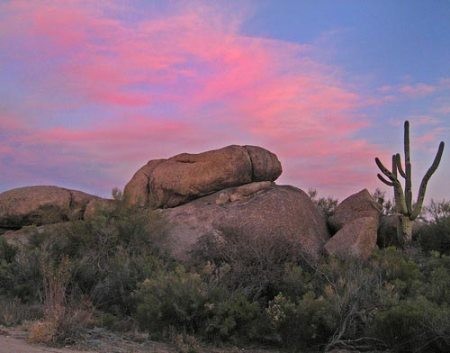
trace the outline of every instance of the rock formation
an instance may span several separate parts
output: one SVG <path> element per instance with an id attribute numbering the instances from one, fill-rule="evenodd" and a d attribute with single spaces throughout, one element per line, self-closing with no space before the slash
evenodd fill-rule
<path id="1" fill-rule="evenodd" d="M 174 243 L 173 254 L 179 258 L 186 258 L 201 237 L 212 235 L 219 241 L 223 240 L 225 234 L 230 233 L 237 237 L 267 237 L 272 238 L 274 242 L 288 240 L 297 247 L 298 251 L 317 259 L 328 237 L 325 220 L 306 193 L 301 190 L 291 186 L 278 186 L 270 182 L 256 182 L 242 186 L 230 188 L 198 199 L 177 207 L 158 211 L 167 219 L 170 225 L 169 234 Z"/>
<path id="2" fill-rule="evenodd" d="M 90 201 L 98 199 L 98 197 L 84 193 L 80 191 L 71 190 L 53 186 L 29 186 L 10 190 L 0 194 L 0 228 L 15 229 L 32 224 L 37 225 L 56 223 L 58 222 L 82 219 L 86 208 Z"/>
<path id="3" fill-rule="evenodd" d="M 124 189 L 124 201 L 128 206 L 149 208 L 162 215 L 167 224 L 166 234 L 172 243 L 172 253 L 177 259 L 187 260 L 203 240 L 210 237 L 220 243 L 229 241 L 231 234 L 233 239 L 260 240 L 270 248 L 271 244 L 286 242 L 297 253 L 316 260 L 323 252 L 340 256 L 353 256 L 363 259 L 368 258 L 376 245 L 380 209 L 366 189 L 344 200 L 336 209 L 335 213 L 328 222 L 337 232 L 330 240 L 325 218 L 304 191 L 291 186 L 278 186 L 274 182 L 282 172 L 281 164 L 275 154 L 260 147 L 232 145 L 221 149 L 195 154 L 183 153 L 168 159 L 152 160 L 136 172 Z M 51 186 L 35 186 L 11 190 L 0 194 L 0 233 L 9 241 L 24 245 L 31 234 L 38 234 L 64 225 L 67 221 L 92 219 L 99 211 L 112 212 L 117 205 L 116 201 L 104 199 L 78 191 Z M 33 224 L 38 227 L 26 227 Z"/>
<path id="4" fill-rule="evenodd" d="M 257 181 L 275 181 L 282 172 L 281 165 L 276 155 L 260 147 L 252 146 L 240 146 L 232 145 L 220 149 L 194 154 L 183 153 L 165 160 L 153 160 L 149 162 L 139 170 L 125 187 L 124 192 L 124 197 L 130 205 L 146 206 L 152 209 L 174 207 L 195 199 L 221 190 L 230 187 L 246 184 Z"/>
<path id="5" fill-rule="evenodd" d="M 327 222 L 337 231 L 334 235 L 325 245 L 325 253 L 343 257 L 351 256 L 365 260 L 371 255 L 376 246 L 377 240 L 377 235 L 380 213 L 380 207 L 372 197 L 368 191 L 365 189 L 350 196 L 341 202 L 337 207 L 333 216 Z"/>

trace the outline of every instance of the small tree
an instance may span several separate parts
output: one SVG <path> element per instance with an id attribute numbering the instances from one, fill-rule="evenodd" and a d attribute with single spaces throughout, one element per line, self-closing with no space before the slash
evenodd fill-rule
<path id="1" fill-rule="evenodd" d="M 417 201 L 413 206 L 412 195 L 412 183 L 410 153 L 409 122 L 405 120 L 404 127 L 404 140 L 405 170 L 402 166 L 400 154 L 399 153 L 392 155 L 392 171 L 387 169 L 378 158 L 374 160 L 381 171 L 389 180 L 385 179 L 381 174 L 377 174 L 378 178 L 385 184 L 394 188 L 394 196 L 396 212 L 398 214 L 397 233 L 400 241 L 405 242 L 411 241 L 412 235 L 412 223 L 419 215 L 421 211 L 428 182 L 433 173 L 435 172 L 440 162 L 444 148 L 444 142 L 441 141 L 436 155 L 432 164 L 424 176 L 420 185 Z M 403 191 L 402 185 L 398 179 L 398 172 L 405 180 L 405 190 Z"/>

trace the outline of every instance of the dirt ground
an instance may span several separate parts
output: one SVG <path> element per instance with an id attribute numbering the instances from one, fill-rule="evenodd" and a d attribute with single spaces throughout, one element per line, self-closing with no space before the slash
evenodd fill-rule
<path id="1" fill-rule="evenodd" d="M 139 337 L 127 338 L 102 330 L 93 331 L 88 333 L 81 343 L 74 346 L 59 348 L 50 347 L 36 344 L 32 344 L 26 341 L 27 333 L 23 328 L 0 328 L 0 353 L 178 353 L 179 351 L 172 345 L 156 342 L 145 339 L 139 339 Z M 224 348 L 202 347 L 198 353 L 279 353 L 278 351 L 270 350 L 233 348 Z"/>

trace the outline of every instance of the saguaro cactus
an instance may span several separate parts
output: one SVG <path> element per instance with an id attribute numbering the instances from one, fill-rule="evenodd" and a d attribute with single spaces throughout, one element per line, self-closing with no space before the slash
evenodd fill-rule
<path id="1" fill-rule="evenodd" d="M 422 208 L 427 185 L 430 178 L 437 168 L 440 162 L 444 148 L 444 141 L 440 142 L 437 153 L 431 166 L 424 176 L 420 185 L 419 192 L 416 203 L 413 205 L 412 196 L 412 182 L 411 171 L 410 150 L 409 127 L 409 122 L 405 120 L 404 127 L 404 142 L 405 168 L 403 169 L 401 161 L 401 157 L 399 153 L 392 155 L 392 170 L 388 170 L 378 158 L 375 158 L 375 162 L 381 171 L 388 179 L 377 173 L 378 178 L 385 184 L 394 188 L 394 192 L 395 208 L 398 216 L 397 227 L 397 234 L 400 241 L 404 243 L 411 241 L 412 233 L 412 222 L 417 218 L 420 213 Z M 398 178 L 399 173 L 405 180 L 405 189 L 403 192 L 403 188 Z"/>

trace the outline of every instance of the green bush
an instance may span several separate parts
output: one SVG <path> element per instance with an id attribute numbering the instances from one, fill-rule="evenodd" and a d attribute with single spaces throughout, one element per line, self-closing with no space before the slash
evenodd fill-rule
<path id="1" fill-rule="evenodd" d="M 428 251 L 437 251 L 443 254 L 450 255 L 450 216 L 443 218 L 439 218 L 436 220 L 427 224 L 422 225 L 413 235 L 413 238 L 419 243 L 423 250 Z"/>
<path id="2" fill-rule="evenodd" d="M 301 299 L 296 302 L 292 301 L 281 294 L 277 295 L 269 305 L 267 311 L 275 331 L 279 334 L 281 342 L 286 346 L 304 348 L 309 347 L 313 347 L 326 342 L 333 332 L 336 325 L 336 317 L 334 314 L 331 303 L 322 297 L 317 297 L 311 292 L 307 292 Z"/>
<path id="3" fill-rule="evenodd" d="M 26 302 L 42 302 L 43 297 L 42 276 L 40 265 L 42 259 L 55 265 L 66 255 L 73 265 L 71 281 L 66 288 L 71 295 L 81 297 L 88 296 L 97 308 L 118 315 L 130 314 L 134 309 L 133 291 L 137 288 L 137 284 L 161 269 L 173 265 L 166 249 L 166 241 L 161 218 L 148 210 L 128 208 L 118 202 L 118 207 L 110 213 L 101 212 L 87 221 L 74 221 L 59 225 L 46 226 L 43 230 L 30 230 L 30 240 L 28 245 L 15 249 L 8 245 L 0 237 L 0 294 L 17 297 Z"/>
<path id="4" fill-rule="evenodd" d="M 400 301 L 398 304 L 377 313 L 375 317 L 372 329 L 373 334 L 378 338 L 382 340 L 395 351 L 402 352 L 409 352 L 413 351 L 422 352 L 442 352 L 450 350 L 450 308 L 447 306 L 439 306 L 423 297 Z"/>
<path id="5" fill-rule="evenodd" d="M 253 340 L 258 337 L 265 330 L 263 313 L 258 303 L 249 301 L 244 294 L 240 292 L 235 292 L 225 299 L 214 301 L 215 298 L 206 304 L 208 318 L 204 330 L 206 336 L 209 340 L 216 341 L 224 341 L 231 340 L 235 342 L 239 341 L 240 339 Z"/>
<path id="6" fill-rule="evenodd" d="M 179 266 L 175 271 L 166 273 L 160 273 L 152 278 L 148 278 L 140 284 L 138 289 L 135 295 L 137 302 L 136 318 L 141 328 L 149 331 L 152 336 L 161 337 L 167 337 L 169 333 L 168 329 L 173 328 L 180 332 L 187 333 L 193 333 L 197 332 L 204 322 L 206 311 L 205 305 L 207 302 L 207 289 L 205 285 L 198 274 L 189 273 Z"/>
<path id="7" fill-rule="evenodd" d="M 251 301 L 257 301 L 262 305 L 266 305 L 281 289 L 286 264 L 303 262 L 307 255 L 298 252 L 299 246 L 297 240 L 289 238 L 283 235 L 272 237 L 261 235 L 239 237 L 230 232 L 224 231 L 220 239 L 208 236 L 201 239 L 192 256 L 199 263 L 211 262 L 215 268 L 225 270 L 221 274 L 220 282 L 232 291 L 238 290 L 243 292 Z"/>

